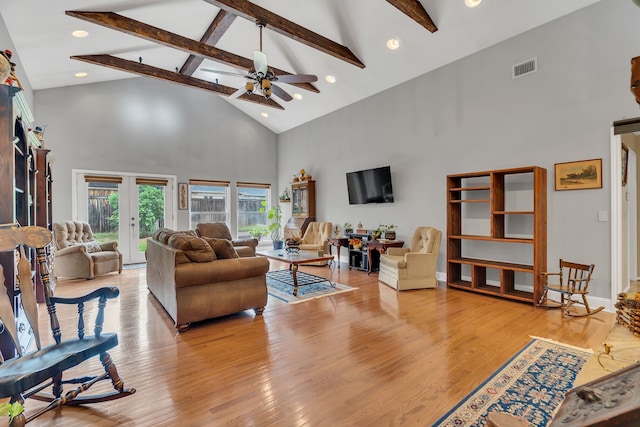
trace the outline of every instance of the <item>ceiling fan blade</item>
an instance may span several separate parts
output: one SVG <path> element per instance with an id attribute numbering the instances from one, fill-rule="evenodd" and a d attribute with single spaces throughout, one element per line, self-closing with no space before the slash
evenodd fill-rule
<path id="1" fill-rule="evenodd" d="M 203 71 L 217 74 L 234 76 L 247 77 L 247 76 L 248 75 L 239 73 L 216 70 L 205 68 L 200 68 L 201 71 Z"/>
<path id="2" fill-rule="evenodd" d="M 262 76 L 266 76 L 268 71 L 267 60 L 266 55 L 261 51 L 253 51 L 253 56 L 254 68 L 256 73 L 262 73 Z"/>
<path id="3" fill-rule="evenodd" d="M 285 101 L 290 101 L 294 98 L 290 95 L 284 90 L 278 86 L 277 86 L 273 84 L 272 83 L 271 88 L 272 93 L 280 98 Z"/>
<path id="4" fill-rule="evenodd" d="M 318 79 L 316 75 L 302 74 L 297 74 L 295 75 L 281 75 L 275 76 L 273 80 L 275 81 L 287 83 L 305 83 L 316 82 Z"/>
<path id="5" fill-rule="evenodd" d="M 247 89 L 243 86 L 230 95 L 229 98 L 233 99 L 237 98 L 242 95 L 246 93 L 247 93 Z"/>

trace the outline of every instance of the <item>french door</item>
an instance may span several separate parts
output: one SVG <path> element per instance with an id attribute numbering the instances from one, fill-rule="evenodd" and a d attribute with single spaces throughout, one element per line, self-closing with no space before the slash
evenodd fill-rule
<path id="1" fill-rule="evenodd" d="M 174 176 L 158 176 L 91 171 L 74 171 L 75 196 L 74 205 L 76 218 L 89 223 L 98 242 L 117 241 L 119 249 L 123 255 L 123 264 L 144 263 L 147 238 L 157 229 L 165 227 L 175 229 L 175 215 L 173 202 L 176 198 Z"/>

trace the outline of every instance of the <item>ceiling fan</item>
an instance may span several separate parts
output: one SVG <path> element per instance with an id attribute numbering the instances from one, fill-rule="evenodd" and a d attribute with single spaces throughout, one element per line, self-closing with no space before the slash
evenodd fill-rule
<path id="1" fill-rule="evenodd" d="M 262 31 L 265 24 L 257 21 L 256 25 L 260 28 L 260 50 L 253 52 L 253 69 L 247 74 L 242 74 L 205 68 L 201 68 L 202 71 L 220 74 L 245 77 L 248 81 L 240 88 L 229 97 L 236 98 L 244 94 L 258 93 L 268 99 L 273 94 L 285 101 L 289 101 L 293 99 L 291 95 L 274 83 L 278 82 L 287 83 L 307 83 L 316 82 L 318 79 L 316 75 L 304 74 L 298 74 L 274 75 L 272 71 L 268 68 L 266 55 L 262 50 Z"/>

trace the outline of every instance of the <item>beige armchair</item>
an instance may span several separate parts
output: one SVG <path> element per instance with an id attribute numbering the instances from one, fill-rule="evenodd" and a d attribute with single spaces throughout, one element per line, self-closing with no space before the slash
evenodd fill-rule
<path id="1" fill-rule="evenodd" d="M 381 255 L 379 269 L 379 281 L 384 283 L 398 290 L 429 288 L 435 288 L 437 284 L 436 271 L 438 257 L 442 235 L 441 231 L 431 227 L 418 227 L 415 231 L 411 240 L 409 248 L 388 248 L 386 254 Z"/>
<path id="2" fill-rule="evenodd" d="M 231 233 L 227 225 L 222 222 L 217 222 L 215 223 L 199 223 L 196 227 L 196 232 L 199 237 L 205 237 L 210 238 L 223 239 L 231 241 L 239 257 L 251 257 L 255 256 L 256 248 L 258 245 L 258 240 L 253 238 L 245 239 L 232 239 Z"/>
<path id="3" fill-rule="evenodd" d="M 122 255 L 117 249 L 117 242 L 111 242 L 99 244 L 95 239 L 89 224 L 85 222 L 75 221 L 53 223 L 54 246 L 55 244 L 53 272 L 55 277 L 67 277 L 91 279 L 96 276 L 116 271 L 121 274 L 122 268 Z"/>
<path id="4" fill-rule="evenodd" d="M 322 250 L 327 254 L 329 253 L 329 247 L 328 240 L 332 233 L 332 222 L 310 222 L 302 238 L 302 241 L 300 247 L 301 250 L 315 251 Z M 327 265 L 329 261 L 324 261 L 320 262 L 306 264 L 309 265 Z"/>

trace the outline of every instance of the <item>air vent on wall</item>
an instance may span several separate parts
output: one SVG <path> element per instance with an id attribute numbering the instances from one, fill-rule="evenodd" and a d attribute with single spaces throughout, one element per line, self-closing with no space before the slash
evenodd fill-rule
<path id="1" fill-rule="evenodd" d="M 532 59 L 513 65 L 512 70 L 512 77 L 513 79 L 532 73 L 537 71 L 537 58 L 532 58 Z"/>

